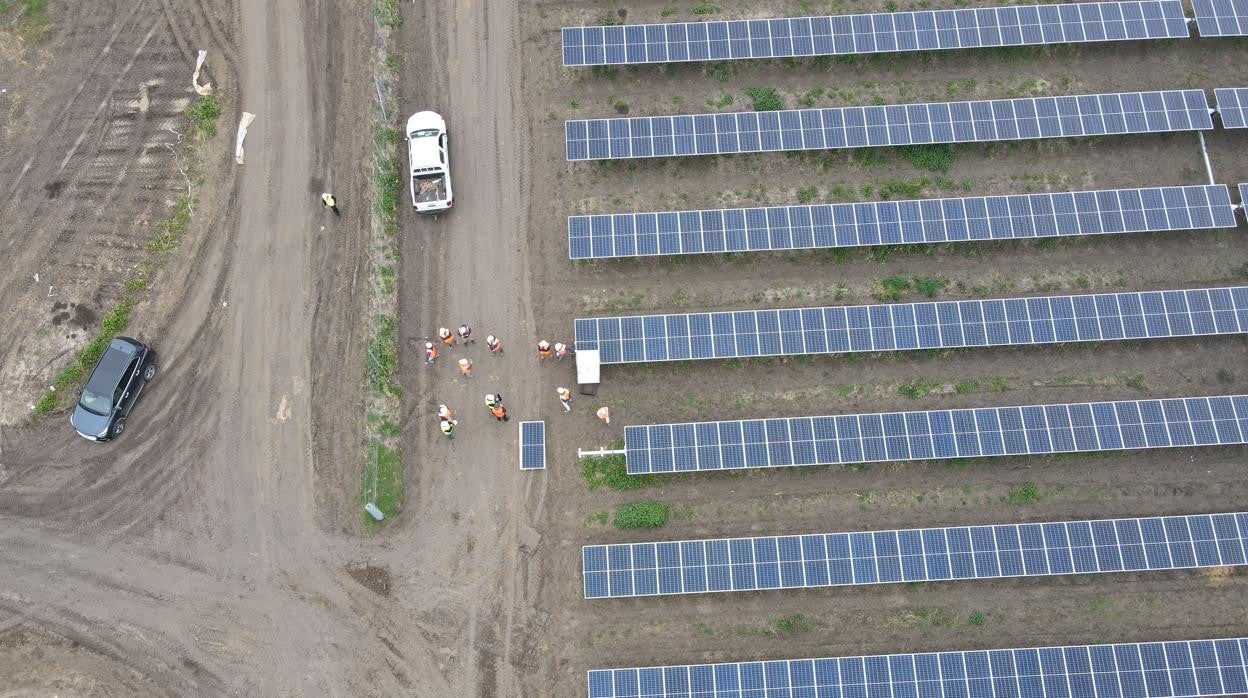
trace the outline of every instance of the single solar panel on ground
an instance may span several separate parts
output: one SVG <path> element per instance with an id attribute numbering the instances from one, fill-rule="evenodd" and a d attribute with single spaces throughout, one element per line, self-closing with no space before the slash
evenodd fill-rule
<path id="1" fill-rule="evenodd" d="M 1212 129 L 1210 110 L 1203 90 L 1196 89 L 878 106 L 578 120 L 565 121 L 566 156 L 569 161 L 908 145 L 934 144 Z"/>
<path id="2" fill-rule="evenodd" d="M 1248 127 L 1248 117 L 1246 113 L 1248 109 L 1248 88 L 1218 88 L 1214 90 L 1217 109 L 1224 128 L 1235 129 Z"/>
<path id="3" fill-rule="evenodd" d="M 583 546 L 584 594 L 588 599 L 756 590 L 1157 570 L 1245 565 L 1248 513 L 1235 513 L 1024 524 L 1010 524 L 803 535 L 771 536 Z"/>
<path id="4" fill-rule="evenodd" d="M 1138 698 L 1214 696 L 1248 693 L 1248 638 L 1221 639 L 920 653 L 591 670 L 587 674 L 589 698 L 998 698 Z"/>
<path id="5" fill-rule="evenodd" d="M 1190 35 L 1180 0 L 1129 0 L 1121 2 L 1097 2 L 830 16 L 611 26 L 565 27 L 562 31 L 563 64 L 570 67 L 581 66 L 858 54 L 1143 39 L 1186 38 Z"/>
<path id="6" fill-rule="evenodd" d="M 1193 0 L 1192 4 L 1194 9 L 1199 33 L 1201 37 L 1232 36 L 1248 36 L 1248 0 Z"/>
<path id="7" fill-rule="evenodd" d="M 641 474 L 898 461 L 1216 445 L 1248 444 L 1248 395 L 1223 396 L 882 413 L 633 426 L 624 428 L 628 474 Z"/>
<path id="8" fill-rule="evenodd" d="M 526 421 L 519 424 L 520 442 L 520 466 L 522 470 L 544 469 L 546 465 L 545 421 Z"/>
<path id="9" fill-rule="evenodd" d="M 607 258 L 658 255 L 806 249 L 894 244 L 914 244 L 1236 227 L 1236 218 L 1226 185 L 1199 185 L 999 196 L 764 207 L 753 208 L 570 216 L 568 220 L 569 256 L 573 259 Z"/>
<path id="10" fill-rule="evenodd" d="M 576 319 L 574 326 L 576 349 L 598 350 L 602 364 L 813 354 L 1016 345 L 1248 333 L 1248 286 L 1219 288 L 980 300 L 864 305 Z"/>

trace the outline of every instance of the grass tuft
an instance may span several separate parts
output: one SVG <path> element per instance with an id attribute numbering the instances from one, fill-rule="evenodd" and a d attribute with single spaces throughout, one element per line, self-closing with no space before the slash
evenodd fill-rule
<path id="1" fill-rule="evenodd" d="M 1007 501 L 1012 504 L 1028 504 L 1037 502 L 1041 499 L 1036 483 L 1029 481 L 1019 486 L 1010 488 L 1007 494 Z"/>

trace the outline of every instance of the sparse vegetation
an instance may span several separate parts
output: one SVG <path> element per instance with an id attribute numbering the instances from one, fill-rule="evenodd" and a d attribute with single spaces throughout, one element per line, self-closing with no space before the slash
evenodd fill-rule
<path id="1" fill-rule="evenodd" d="M 402 24 L 402 16 L 399 9 L 398 0 L 377 0 L 373 8 L 374 17 L 381 26 L 389 28 L 399 28 Z"/>
<path id="2" fill-rule="evenodd" d="M 48 0 L 0 0 L 0 20 L 15 15 L 9 20 L 15 28 L 18 37 L 26 44 L 36 44 L 46 39 L 51 30 L 51 20 L 48 10 Z"/>
<path id="3" fill-rule="evenodd" d="M 797 201 L 802 204 L 806 204 L 815 200 L 818 196 L 819 192 L 818 187 L 814 186 L 809 186 L 807 187 L 799 188 L 796 193 Z"/>
<path id="4" fill-rule="evenodd" d="M 1036 483 L 1030 481 L 1020 485 L 1009 489 L 1006 499 L 1010 504 L 1028 504 L 1036 502 L 1041 499 Z"/>
<path id="5" fill-rule="evenodd" d="M 952 144 L 938 144 L 936 145 L 918 145 L 901 147 L 900 150 L 910 163 L 917 168 L 938 172 L 947 172 L 955 161 L 957 153 Z"/>
<path id="6" fill-rule="evenodd" d="M 612 490 L 622 491 L 635 490 L 647 486 L 655 476 L 629 475 L 626 469 L 626 459 L 623 453 L 599 457 L 589 457 L 581 459 L 581 472 L 588 490 L 592 491 L 602 486 Z"/>
<path id="7" fill-rule="evenodd" d="M 968 624 L 978 626 L 985 624 L 986 619 L 985 615 L 979 611 L 973 611 L 968 618 Z"/>
<path id="8" fill-rule="evenodd" d="M 906 397 L 913 399 L 918 399 L 924 397 L 929 394 L 934 390 L 941 387 L 941 383 L 924 379 L 916 379 L 908 383 L 902 384 L 897 387 L 897 392 Z"/>
<path id="9" fill-rule="evenodd" d="M 716 6 L 707 4 L 699 4 L 690 9 L 690 13 L 696 15 L 705 15 L 720 13 L 720 8 Z"/>
<path id="10" fill-rule="evenodd" d="M 873 284 L 874 288 L 872 294 L 875 299 L 882 301 L 898 301 L 911 289 L 911 282 L 908 276 L 896 276 L 883 277 L 874 279 Z"/>
<path id="11" fill-rule="evenodd" d="M 913 282 L 916 291 L 927 298 L 933 298 L 948 285 L 948 278 L 936 276 L 938 277 L 914 277 Z"/>

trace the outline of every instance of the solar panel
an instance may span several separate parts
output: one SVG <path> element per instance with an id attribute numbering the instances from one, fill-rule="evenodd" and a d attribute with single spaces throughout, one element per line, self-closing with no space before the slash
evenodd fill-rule
<path id="1" fill-rule="evenodd" d="M 563 64 L 570 67 L 581 66 L 858 54 L 1143 39 L 1186 38 L 1190 35 L 1180 0 L 1147 0 L 1118 2 L 1092 2 L 1073 5 L 1042 5 L 831 16 L 609 26 L 566 27 L 562 31 Z"/>
<path id="2" fill-rule="evenodd" d="M 901 654 L 590 670 L 587 674 L 589 698 L 810 698 L 818 697 L 925 698 L 1131 698 L 1215 696 L 1248 693 L 1248 638 L 1219 639 Z"/>
<path id="3" fill-rule="evenodd" d="M 638 474 L 956 458 L 1235 444 L 1248 444 L 1248 395 L 1225 396 L 882 413 L 631 426 L 624 428 L 628 474 Z"/>
<path id="4" fill-rule="evenodd" d="M 1009 524 L 804 535 L 771 536 L 583 546 L 584 595 L 588 599 L 777 589 L 1178 569 L 1245 565 L 1248 513 L 1234 513 L 1023 524 Z"/>
<path id="5" fill-rule="evenodd" d="M 1230 36 L 1241 36 L 1248 35 L 1248 0 L 1193 0 L 1192 4 L 1195 12 L 1199 35 L 1203 37 Z"/>
<path id="6" fill-rule="evenodd" d="M 1241 200 L 1241 207 L 1248 203 L 1248 183 L 1241 183 L 1238 185 L 1238 189 Z"/>
<path id="7" fill-rule="evenodd" d="M 1211 113 L 1203 90 L 1195 89 L 878 106 L 578 120 L 565 121 L 566 156 L 569 161 L 911 145 L 916 144 L 953 143 L 1212 129 Z"/>
<path id="8" fill-rule="evenodd" d="M 1237 224 L 1228 188 L 1223 184 L 918 200 L 784 206 L 729 209 L 569 216 L 568 221 L 569 257 L 576 259 L 845 247 L 890 244 L 912 244 L 1164 231 L 1200 228 L 1234 228 Z"/>
<path id="9" fill-rule="evenodd" d="M 546 469 L 546 452 L 545 429 L 544 421 L 525 421 L 519 423 L 520 443 L 520 466 L 522 470 Z"/>
<path id="10" fill-rule="evenodd" d="M 1217 288 L 978 300 L 713 312 L 576 319 L 575 326 L 576 349 L 599 350 L 601 364 L 611 364 L 725 358 L 1016 345 L 1248 333 L 1248 286 Z"/>
<path id="11" fill-rule="evenodd" d="M 1248 127 L 1248 117 L 1245 112 L 1248 108 L 1248 88 L 1219 88 L 1214 90 L 1216 106 L 1224 128 L 1235 129 Z"/>

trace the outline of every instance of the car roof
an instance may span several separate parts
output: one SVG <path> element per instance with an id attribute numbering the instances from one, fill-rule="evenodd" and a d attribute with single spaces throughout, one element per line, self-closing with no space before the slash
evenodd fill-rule
<path id="1" fill-rule="evenodd" d="M 86 386 L 89 391 L 98 394 L 106 394 L 114 390 L 126 369 L 129 362 L 137 352 L 135 347 L 123 340 L 116 338 L 111 341 L 90 377 Z"/>

